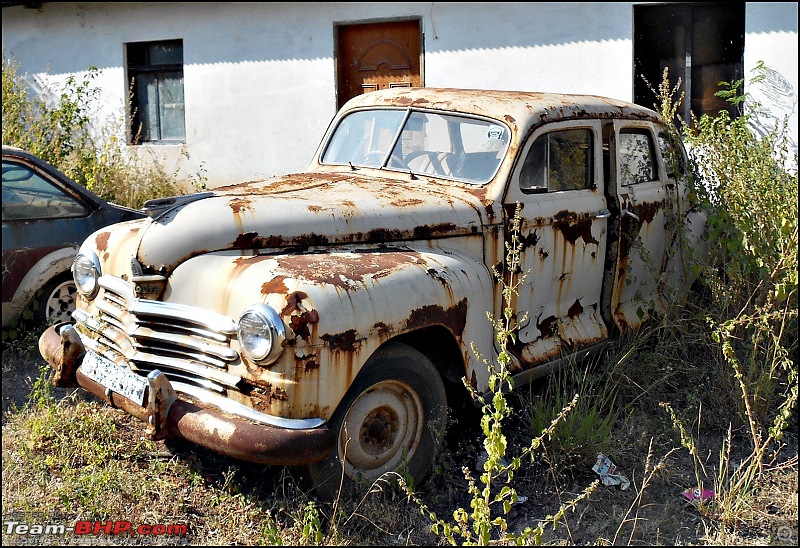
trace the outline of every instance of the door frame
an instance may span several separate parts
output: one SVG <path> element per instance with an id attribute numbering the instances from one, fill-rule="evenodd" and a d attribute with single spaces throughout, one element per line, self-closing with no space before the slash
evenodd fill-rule
<path id="1" fill-rule="evenodd" d="M 414 21 L 418 23 L 419 31 L 419 48 L 420 52 L 419 65 L 419 69 L 420 87 L 425 87 L 425 75 L 424 22 L 422 16 L 409 16 L 405 17 L 380 18 L 346 21 L 333 21 L 334 88 L 337 110 L 347 101 L 340 98 L 340 81 L 341 75 L 339 69 L 340 28 L 345 27 L 352 27 L 362 25 L 371 25 Z"/>

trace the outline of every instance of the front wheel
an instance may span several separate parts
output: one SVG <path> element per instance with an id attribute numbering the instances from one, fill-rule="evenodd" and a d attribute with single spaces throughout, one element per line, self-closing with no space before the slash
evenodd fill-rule
<path id="1" fill-rule="evenodd" d="M 390 343 L 377 351 L 364 366 L 328 423 L 336 436 L 336 447 L 325 460 L 309 468 L 314 490 L 322 497 L 334 499 L 341 490 L 345 495 L 355 491 L 362 494 L 386 472 L 397 472 L 418 484 L 429 475 L 443 440 L 447 416 L 446 392 L 441 377 L 433 364 L 422 353 L 405 344 Z"/>

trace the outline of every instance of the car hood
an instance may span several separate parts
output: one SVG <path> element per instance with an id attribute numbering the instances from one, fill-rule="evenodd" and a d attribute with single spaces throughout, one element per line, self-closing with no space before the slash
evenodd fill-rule
<path id="1" fill-rule="evenodd" d="M 481 233 L 483 204 L 476 189 L 454 185 L 445 186 L 422 179 L 406 181 L 338 173 L 303 173 L 216 189 L 168 209 L 151 220 L 141 234 L 137 257 L 142 266 L 169 273 L 179 264 L 191 257 L 214 251 L 243 250 L 387 242 L 448 237 Z"/>

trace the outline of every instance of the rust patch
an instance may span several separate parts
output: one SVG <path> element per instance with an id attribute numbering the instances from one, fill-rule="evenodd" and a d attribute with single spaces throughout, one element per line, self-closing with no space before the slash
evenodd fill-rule
<path id="1" fill-rule="evenodd" d="M 287 303 L 280 313 L 284 316 L 289 316 L 289 325 L 292 331 L 297 337 L 305 340 L 309 340 L 311 336 L 309 325 L 316 325 L 319 321 L 319 313 L 315 310 L 308 310 L 303 306 L 302 301 L 307 298 L 307 294 L 301 291 L 297 291 L 290 294 L 286 297 Z M 299 314 L 292 314 L 299 311 Z"/>
<path id="2" fill-rule="evenodd" d="M 284 239 L 280 236 L 259 236 L 257 232 L 248 232 L 238 235 L 237 237 L 232 243 L 232 247 L 235 249 L 255 249 L 280 247 L 284 245 Z"/>
<path id="3" fill-rule="evenodd" d="M 289 290 L 285 283 L 285 277 L 280 276 L 274 278 L 271 280 L 262 284 L 261 293 L 264 295 L 268 295 L 274 293 L 280 293 L 282 294 Z"/>
<path id="4" fill-rule="evenodd" d="M 366 235 L 366 242 L 370 243 L 374 243 L 386 241 L 403 239 L 404 233 L 402 230 L 372 229 Z"/>
<path id="5" fill-rule="evenodd" d="M 388 336 L 391 332 L 391 328 L 383 322 L 378 322 L 374 324 L 373 328 L 376 330 L 379 337 L 384 338 Z"/>
<path id="6" fill-rule="evenodd" d="M 322 284 L 327 284 L 347 290 L 352 289 L 355 284 L 368 282 L 368 278 L 375 279 L 387 276 L 394 271 L 404 267 L 409 263 L 415 264 L 419 263 L 418 255 L 413 253 L 381 252 L 361 255 L 349 256 L 333 256 L 326 254 L 315 254 L 295 255 L 278 259 L 279 266 L 287 273 L 293 277 L 316 281 Z"/>
<path id="7" fill-rule="evenodd" d="M 592 227 L 592 222 L 591 218 L 585 216 L 579 217 L 574 213 L 567 211 L 561 211 L 555 216 L 553 225 L 554 229 L 562 233 L 569 243 L 574 244 L 578 238 L 582 238 L 585 244 L 599 244 L 598 240 L 594 238 L 591 231 Z"/>
<path id="8" fill-rule="evenodd" d="M 324 209 L 320 206 L 316 205 L 308 205 L 307 207 L 309 211 L 311 211 L 317 213 L 323 210 Z"/>
<path id="9" fill-rule="evenodd" d="M 254 379 L 243 380 L 239 384 L 241 392 L 246 396 L 250 397 L 253 407 L 258 410 L 264 412 L 269 412 L 269 409 L 273 395 L 272 384 Z"/>
<path id="10" fill-rule="evenodd" d="M 352 329 L 341 333 L 333 335 L 327 334 L 321 336 L 322 339 L 327 342 L 331 349 L 336 350 L 341 350 L 347 352 L 355 352 L 357 349 L 356 344 L 356 333 L 354 329 Z"/>
<path id="11" fill-rule="evenodd" d="M 540 248 L 538 252 L 541 260 L 544 260 L 549 256 L 549 252 L 543 248 Z"/>
<path id="12" fill-rule="evenodd" d="M 456 335 L 460 337 L 462 335 L 466 322 L 466 317 L 468 305 L 466 297 L 455 305 L 446 310 L 439 305 L 427 305 L 412 311 L 405 326 L 409 329 L 413 329 L 438 324 L 446 326 Z"/>
<path id="13" fill-rule="evenodd" d="M 298 245 L 303 246 L 323 246 L 328 244 L 329 240 L 326 236 L 314 234 L 301 235 L 291 240 Z"/>
<path id="14" fill-rule="evenodd" d="M 446 287 L 449 285 L 447 280 L 442 276 L 440 272 L 433 268 L 428 268 L 426 272 L 432 278 L 438 281 Z"/>
<path id="15" fill-rule="evenodd" d="M 636 206 L 636 212 L 643 224 L 648 224 L 653 221 L 658 211 L 659 211 L 665 207 L 665 201 L 661 201 L 657 202 L 644 203 Z"/>
<path id="16" fill-rule="evenodd" d="M 576 299 L 572 306 L 568 309 L 568 318 L 572 319 L 582 314 L 584 309 L 580 303 L 579 299 Z"/>
<path id="17" fill-rule="evenodd" d="M 309 324 L 313 325 L 319 322 L 319 313 L 315 310 L 309 310 L 297 315 L 290 316 L 290 327 L 297 337 L 305 340 L 309 340 L 310 334 Z"/>
<path id="18" fill-rule="evenodd" d="M 296 311 L 303 311 L 302 300 L 307 298 L 309 296 L 307 294 L 301 291 L 297 291 L 287 295 L 286 301 L 287 299 L 287 304 L 282 310 L 281 314 L 287 316 Z"/>
<path id="19" fill-rule="evenodd" d="M 455 224 L 451 223 L 442 223 L 435 225 L 427 225 L 419 226 L 414 228 L 414 238 L 419 239 L 428 239 L 437 235 L 447 233 L 453 231 L 457 228 Z"/>
<path id="20" fill-rule="evenodd" d="M 420 205 L 424 203 L 424 201 L 420 199 L 397 199 L 390 202 L 391 205 L 399 207 L 410 207 Z"/>
<path id="21" fill-rule="evenodd" d="M 108 241 L 110 237 L 110 232 L 105 231 L 98 234 L 95 239 L 97 250 L 104 253 L 107 249 Z"/>
<path id="22" fill-rule="evenodd" d="M 557 318 L 554 316 L 550 316 L 542 320 L 537 322 L 537 327 L 542 335 L 542 337 L 550 337 L 556 334 L 557 330 Z"/>
<path id="23" fill-rule="evenodd" d="M 523 251 L 529 247 L 535 247 L 540 239 L 535 228 L 532 232 L 528 233 L 525 237 L 520 239 L 521 251 Z"/>
<path id="24" fill-rule="evenodd" d="M 232 198 L 229 204 L 234 214 L 239 214 L 249 209 L 250 208 L 251 200 L 247 198 L 237 198 Z"/>

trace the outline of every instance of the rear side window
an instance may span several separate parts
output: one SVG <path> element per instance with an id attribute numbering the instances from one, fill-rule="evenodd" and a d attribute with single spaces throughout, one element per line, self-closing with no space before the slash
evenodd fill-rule
<path id="1" fill-rule="evenodd" d="M 682 176 L 687 173 L 687 163 L 685 153 L 682 146 L 675 146 L 669 136 L 664 133 L 660 133 L 658 137 L 662 157 L 665 165 L 667 177 L 674 178 Z"/>
<path id="2" fill-rule="evenodd" d="M 643 129 L 623 129 L 619 136 L 619 151 L 618 155 L 620 170 L 620 182 L 623 186 L 627 186 L 657 180 L 658 174 L 655 152 L 650 132 Z"/>
<path id="3" fill-rule="evenodd" d="M 520 176 L 520 187 L 523 191 L 532 192 L 548 191 L 552 192 L 584 189 L 593 187 L 593 135 L 592 130 L 580 128 L 552 132 L 539 136 L 530 149 L 524 161 Z"/>

